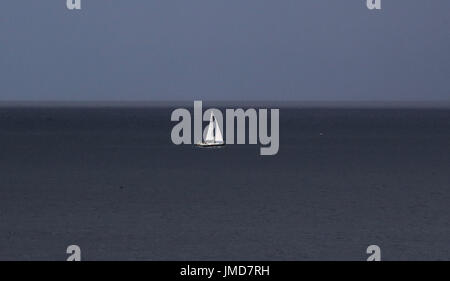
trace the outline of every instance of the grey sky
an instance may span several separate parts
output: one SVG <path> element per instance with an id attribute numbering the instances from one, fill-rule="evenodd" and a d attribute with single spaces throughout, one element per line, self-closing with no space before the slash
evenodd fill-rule
<path id="1" fill-rule="evenodd" d="M 369 11 L 365 6 L 365 0 L 106 0 L 83 0 L 83 11 L 67 11 L 64 0 L 2 0 L 0 6 L 0 100 L 221 100 L 450 100 L 450 0 L 383 0 L 382 11 Z"/>

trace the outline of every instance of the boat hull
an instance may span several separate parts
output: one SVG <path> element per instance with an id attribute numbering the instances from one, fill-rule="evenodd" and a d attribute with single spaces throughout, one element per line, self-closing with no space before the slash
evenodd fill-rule
<path id="1" fill-rule="evenodd" d="M 200 142 L 202 143 L 197 143 L 196 146 L 203 147 L 212 147 L 223 146 L 226 144 L 222 143 L 208 143 Z"/>

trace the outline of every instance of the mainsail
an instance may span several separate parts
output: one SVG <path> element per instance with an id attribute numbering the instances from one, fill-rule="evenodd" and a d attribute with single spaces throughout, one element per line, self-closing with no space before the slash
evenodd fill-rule
<path id="1" fill-rule="evenodd" d="M 223 137 L 218 123 L 216 118 L 214 118 L 215 124 L 214 122 L 215 128 L 215 142 L 218 143 L 223 143 Z"/>
<path id="2" fill-rule="evenodd" d="M 206 143 L 223 143 L 223 138 L 218 122 L 213 113 L 211 113 L 210 118 L 209 124 L 205 140 Z"/>
<path id="3" fill-rule="evenodd" d="M 207 134 L 205 140 L 208 143 L 212 142 L 211 143 L 215 141 L 214 134 L 214 123 L 213 121 L 214 117 L 212 112 L 211 114 L 208 129 Z"/>

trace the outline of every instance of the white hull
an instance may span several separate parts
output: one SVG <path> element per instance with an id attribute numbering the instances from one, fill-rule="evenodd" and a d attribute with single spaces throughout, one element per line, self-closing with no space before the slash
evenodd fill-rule
<path id="1" fill-rule="evenodd" d="M 197 143 L 196 146 L 203 147 L 213 147 L 226 145 L 223 142 L 219 143 L 212 143 L 200 142 L 202 143 Z"/>

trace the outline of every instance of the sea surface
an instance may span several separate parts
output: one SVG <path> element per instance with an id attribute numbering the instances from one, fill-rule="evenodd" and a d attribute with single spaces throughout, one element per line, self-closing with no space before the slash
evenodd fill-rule
<path id="1" fill-rule="evenodd" d="M 260 145 L 227 145 L 220 149 L 202 149 L 189 145 L 175 146 L 169 137 L 174 123 L 170 121 L 172 106 L 115 107 L 111 106 L 75 107 L 41 106 L 2 106 L 0 110 L 0 260 L 66 260 L 66 247 L 73 244 L 81 246 L 82 260 L 367 260 L 366 248 L 373 244 L 380 246 L 382 260 L 450 260 L 450 110 L 443 108 L 402 108 L 288 107 L 280 109 L 280 150 L 276 156 L 260 156 Z"/>

